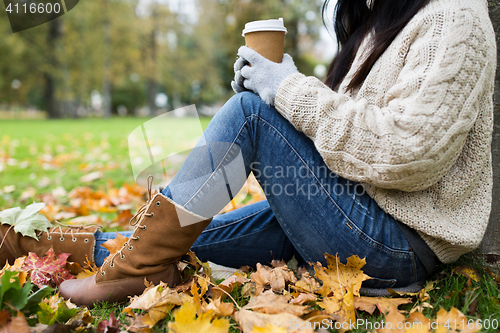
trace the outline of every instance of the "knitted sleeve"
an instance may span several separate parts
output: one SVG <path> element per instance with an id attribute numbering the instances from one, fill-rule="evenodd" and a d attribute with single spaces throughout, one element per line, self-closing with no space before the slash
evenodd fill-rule
<path id="1" fill-rule="evenodd" d="M 319 152 L 331 170 L 342 177 L 356 181 L 368 183 L 381 188 L 414 191 L 423 190 L 434 184 L 445 175 L 460 155 L 465 140 L 478 115 L 480 97 L 489 91 L 487 67 L 491 70 L 491 43 L 485 43 L 485 31 L 474 15 L 469 10 L 445 11 L 422 18 L 417 27 L 405 29 L 400 42 L 409 44 L 406 49 L 393 47 L 387 50 L 405 58 L 403 67 L 395 79 L 391 89 L 383 93 L 383 102 L 377 106 L 363 98 L 354 98 L 348 93 L 336 93 L 315 78 L 297 74 L 289 75 L 280 86 L 275 102 L 276 109 L 297 128 L 313 140 Z M 366 82 L 360 89 L 377 93 L 379 87 L 375 85 L 366 87 Z M 404 49 L 406 53 L 402 55 L 396 53 Z M 392 65 L 386 61 L 385 66 Z"/>

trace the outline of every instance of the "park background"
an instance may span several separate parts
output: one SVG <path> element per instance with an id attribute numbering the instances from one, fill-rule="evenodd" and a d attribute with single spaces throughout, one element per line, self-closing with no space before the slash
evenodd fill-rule
<path id="1" fill-rule="evenodd" d="M 241 34 L 245 23 L 254 20 L 283 17 L 287 30 L 285 49 L 294 59 L 300 71 L 309 75 L 322 76 L 337 47 L 323 26 L 320 11 L 323 0 L 248 1 L 220 0 L 101 0 L 96 1 L 80 1 L 77 7 L 60 18 L 28 30 L 12 34 L 6 12 L 0 13 L 0 112 L 13 112 L 12 117 L 22 117 L 22 110 L 43 110 L 49 118 L 124 115 L 152 116 L 188 104 L 196 104 L 200 111 L 210 115 L 217 111 L 217 107 L 232 94 L 230 83 L 234 75 L 232 67 L 239 47 L 245 43 Z"/>
<path id="2" fill-rule="evenodd" d="M 134 129 L 153 117 L 186 105 L 195 104 L 200 114 L 202 126 L 206 127 L 211 117 L 233 93 L 230 87 L 237 50 L 244 42 L 241 32 L 247 21 L 283 17 L 287 30 L 285 51 L 290 54 L 301 72 L 323 78 L 327 67 L 336 50 L 335 43 L 323 25 L 320 0 L 190 0 L 83 0 L 72 10 L 58 19 L 25 31 L 13 34 L 6 13 L 0 4 L 0 210 L 19 206 L 23 208 L 34 201 L 47 203 L 42 213 L 52 221 L 57 220 L 66 223 L 100 223 L 107 231 L 128 229 L 128 219 L 144 201 L 146 190 L 135 185 L 129 158 L 127 137 Z M 471 318 L 494 318 L 500 320 L 500 277 L 487 268 L 484 256 L 478 252 L 462 258 L 459 263 L 443 267 L 436 289 L 429 291 L 429 298 L 424 302 L 416 300 L 415 307 L 426 303 L 433 306 L 422 310 L 426 316 L 435 317 L 438 309 L 456 307 Z M 497 116 L 492 148 L 494 169 L 494 196 L 492 217 L 482 249 L 490 262 L 498 262 L 500 251 L 500 210 L 499 197 L 500 139 L 498 105 L 499 82 L 497 73 L 495 104 Z M 165 131 L 182 131 L 198 125 L 197 117 L 173 117 L 171 124 Z M 248 195 L 243 204 L 264 198 L 258 186 L 252 179 L 247 185 Z M 500 26 L 500 1 L 488 0 L 491 15 L 495 28 Z M 456 273 L 459 267 L 471 268 L 478 280 Z M 101 317 L 105 318 L 116 308 L 102 307 Z M 168 171 L 175 175 L 175 167 Z"/>

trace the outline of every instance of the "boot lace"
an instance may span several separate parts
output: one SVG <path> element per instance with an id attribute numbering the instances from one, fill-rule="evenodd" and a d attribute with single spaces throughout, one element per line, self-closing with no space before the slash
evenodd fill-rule
<path id="1" fill-rule="evenodd" d="M 114 268 L 114 259 L 118 254 L 121 260 L 125 259 L 125 255 L 122 251 L 126 248 L 129 250 L 133 250 L 133 246 L 129 241 L 139 241 L 139 236 L 135 236 L 138 229 L 144 230 L 148 229 L 146 225 L 137 224 L 145 217 L 154 217 L 154 213 L 147 213 L 147 210 L 150 204 L 152 197 L 152 189 L 153 181 L 154 177 L 150 174 L 147 179 L 148 189 L 148 199 L 146 203 L 140 207 L 134 216 L 130 219 L 129 224 L 134 227 L 132 235 L 123 245 L 121 249 L 116 252 L 110 259 L 110 268 Z M 105 274 L 104 270 L 101 269 L 101 275 L 104 276 Z M 105 266 L 105 262 L 101 267 Z"/>
<path id="2" fill-rule="evenodd" d="M 47 240 L 52 240 L 52 234 L 59 235 L 59 241 L 65 241 L 65 236 L 70 235 L 73 242 L 77 241 L 75 234 L 77 234 L 84 230 L 90 229 L 95 227 L 100 228 L 100 226 L 92 225 L 85 226 L 81 225 L 76 226 L 63 224 L 57 221 L 53 222 L 58 225 L 49 229 L 46 231 L 47 235 Z M 44 231 L 40 231 L 37 236 L 40 238 Z M 88 243 L 88 238 L 84 240 Z M 66 230 L 62 229 L 65 228 Z"/>

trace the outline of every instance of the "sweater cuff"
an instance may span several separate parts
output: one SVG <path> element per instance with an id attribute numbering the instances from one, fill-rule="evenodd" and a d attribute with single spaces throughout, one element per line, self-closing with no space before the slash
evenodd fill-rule
<path id="1" fill-rule="evenodd" d="M 318 123 L 317 119 L 318 115 L 318 93 L 322 90 L 317 88 L 327 88 L 320 80 L 315 77 L 307 77 L 299 72 L 288 76 L 280 85 L 275 100 L 275 106 L 278 112 L 283 116 L 299 130 L 311 138 L 314 138 L 318 129 Z"/>
<path id="2" fill-rule="evenodd" d="M 288 76 L 283 80 L 278 89 L 277 94 L 275 98 L 275 106 L 278 111 L 287 119 L 291 122 L 295 101 L 298 95 L 302 94 L 302 85 L 300 82 L 304 80 L 307 77 L 301 73 L 295 73 Z"/>

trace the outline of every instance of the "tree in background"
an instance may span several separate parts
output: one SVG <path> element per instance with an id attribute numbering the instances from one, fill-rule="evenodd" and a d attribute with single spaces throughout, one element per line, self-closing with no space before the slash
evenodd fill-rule
<path id="1" fill-rule="evenodd" d="M 500 263 L 500 72 L 498 69 L 498 65 L 500 65 L 499 53 L 497 56 L 497 69 L 495 82 L 494 107 L 494 128 L 492 145 L 493 179 L 494 184 L 493 191 L 493 199 L 492 210 L 488 227 L 485 236 L 481 245 L 481 249 L 486 256 L 488 262 L 493 263 Z M 500 45 L 500 1 L 496 0 L 488 0 L 490 15 L 496 34 L 497 45 Z"/>
<path id="2" fill-rule="evenodd" d="M 80 2 L 76 8 L 58 19 L 37 27 L 15 34 L 11 32 L 5 12 L 0 13 L 0 31 L 2 35 L 0 42 L 0 109 L 10 109 L 13 105 L 24 106 L 34 105 L 48 112 L 50 118 L 82 116 L 77 110 L 91 110 L 91 94 L 99 95 L 102 101 L 99 115 L 108 116 L 120 106 L 132 111 L 147 105 L 151 117 L 156 111 L 156 95 L 161 92 L 168 96 L 167 110 L 186 104 L 215 104 L 226 100 L 232 93 L 230 85 L 233 75 L 232 66 L 236 58 L 237 49 L 245 43 L 241 33 L 247 21 L 283 17 L 288 30 L 286 38 L 286 51 L 293 56 L 299 69 L 306 74 L 312 74 L 317 61 L 311 53 L 321 22 L 319 13 L 322 1 L 310 0 L 255 0 L 191 0 L 193 2 L 148 0 L 97 0 Z"/>

